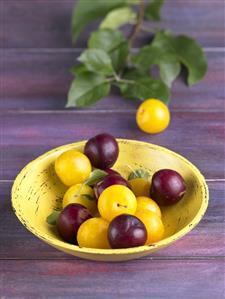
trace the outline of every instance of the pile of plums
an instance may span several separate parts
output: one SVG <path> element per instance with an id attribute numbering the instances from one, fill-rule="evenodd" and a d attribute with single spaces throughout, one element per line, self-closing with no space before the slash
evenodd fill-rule
<path id="1" fill-rule="evenodd" d="M 73 244 L 77 244 L 81 247 L 98 248 L 126 248 L 152 244 L 163 239 L 164 228 L 161 216 L 160 206 L 171 205 L 177 203 L 184 196 L 186 189 L 184 180 L 180 174 L 174 170 L 168 169 L 162 169 L 154 173 L 150 181 L 143 177 L 135 178 L 131 180 L 126 180 L 119 172 L 110 168 L 116 163 L 119 153 L 119 147 L 115 138 L 109 134 L 104 133 L 96 136 L 88 140 L 85 145 L 83 152 L 73 150 L 65 152 L 56 159 L 55 166 L 56 172 L 62 182 L 69 187 L 64 196 L 63 201 L 63 209 L 60 213 L 56 223 L 58 231 L 63 240 Z M 92 185 L 86 183 L 93 169 L 98 169 L 102 170 L 102 176 Z"/>

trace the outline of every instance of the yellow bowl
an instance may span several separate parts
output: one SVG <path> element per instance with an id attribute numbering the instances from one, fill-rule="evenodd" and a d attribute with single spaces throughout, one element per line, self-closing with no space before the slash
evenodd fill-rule
<path id="1" fill-rule="evenodd" d="M 163 240 L 151 245 L 125 249 L 98 249 L 82 248 L 64 242 L 57 233 L 56 228 L 51 226 L 46 223 L 46 217 L 51 213 L 54 208 L 59 208 L 66 188 L 59 180 L 54 171 L 54 161 L 62 152 L 71 149 L 83 150 L 85 141 L 75 143 L 62 146 L 52 150 L 39 157 L 30 163 L 20 172 L 15 181 L 12 190 L 12 206 L 17 216 L 24 226 L 34 234 L 45 242 L 58 249 L 78 257 L 94 260 L 109 261 L 123 261 L 145 256 L 167 246 L 182 237 L 190 231 L 196 226 L 203 216 L 207 208 L 208 202 L 208 189 L 206 184 L 204 178 L 196 167 L 183 157 L 165 148 L 155 145 L 143 142 L 131 140 L 118 139 L 120 151 L 119 156 L 114 168 L 127 178 L 130 171 L 128 165 L 135 169 L 142 168 L 149 170 L 151 174 L 160 169 L 165 168 L 173 169 L 179 172 L 185 179 L 187 186 L 187 191 L 183 199 L 175 205 L 168 207 L 162 208 L 163 220 L 165 227 L 165 236 Z"/>

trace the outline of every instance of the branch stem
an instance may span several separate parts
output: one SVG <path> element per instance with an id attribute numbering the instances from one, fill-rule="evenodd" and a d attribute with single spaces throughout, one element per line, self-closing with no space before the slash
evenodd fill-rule
<path id="1" fill-rule="evenodd" d="M 134 84 L 136 82 L 134 80 L 122 79 L 121 78 L 118 82 L 130 84 Z"/>
<path id="2" fill-rule="evenodd" d="M 133 44 L 137 35 L 141 29 L 142 24 L 144 19 L 144 12 L 145 4 L 144 0 L 140 0 L 139 10 L 136 24 L 133 28 L 133 29 L 130 35 L 129 40 L 130 47 L 132 47 Z"/>
<path id="3" fill-rule="evenodd" d="M 135 82 L 134 80 L 124 79 L 122 78 L 117 74 L 115 72 L 113 76 L 106 79 L 106 82 L 112 82 L 114 81 L 120 83 L 134 84 Z"/>
<path id="4" fill-rule="evenodd" d="M 154 28 L 149 28 L 142 25 L 141 27 L 141 31 L 147 32 L 150 33 L 154 33 L 158 30 L 156 28 L 152 29 Z"/>

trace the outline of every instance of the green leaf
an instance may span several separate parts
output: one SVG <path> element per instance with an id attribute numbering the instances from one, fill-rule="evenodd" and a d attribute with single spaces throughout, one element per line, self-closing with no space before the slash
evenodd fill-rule
<path id="1" fill-rule="evenodd" d="M 142 47 L 139 51 L 137 55 L 131 56 L 131 59 L 135 66 L 140 69 L 145 71 L 149 69 L 153 64 L 155 64 L 158 59 L 159 55 L 158 49 L 157 49 L 151 45 L 149 45 Z"/>
<path id="2" fill-rule="evenodd" d="M 56 211 L 57 210 L 53 211 L 46 219 L 46 222 L 51 225 L 56 225 L 56 223 L 60 213 L 60 211 Z"/>
<path id="3" fill-rule="evenodd" d="M 101 29 L 92 33 L 88 42 L 88 47 L 92 49 L 101 49 L 107 52 L 111 58 L 113 66 L 113 67 L 116 71 L 122 68 L 124 65 L 126 61 L 129 52 L 129 48 L 127 40 L 126 40 L 121 32 L 117 30 L 107 29 Z"/>
<path id="4" fill-rule="evenodd" d="M 72 33 L 73 41 L 76 41 L 80 33 L 85 27 L 87 24 L 93 21 L 105 16 L 107 13 L 116 8 L 121 7 L 127 5 L 132 1 L 126 0 L 79 0 L 74 8 L 72 18 Z"/>
<path id="5" fill-rule="evenodd" d="M 205 75 L 207 71 L 207 60 L 205 55 L 202 49 L 198 43 L 193 39 L 189 37 L 185 36 L 179 36 L 174 39 L 174 47 L 181 63 L 187 68 L 188 72 L 188 80 L 187 78 L 188 85 L 192 85 L 196 83 L 202 79 Z"/>
<path id="6" fill-rule="evenodd" d="M 117 71 L 121 70 L 125 66 L 127 57 L 128 57 L 129 51 L 129 46 L 127 41 L 126 41 L 122 43 L 119 46 L 111 52 L 109 54 L 111 58 L 114 69 Z"/>
<path id="7" fill-rule="evenodd" d="M 98 30 L 93 32 L 90 37 L 88 41 L 88 47 L 90 48 L 101 49 L 107 52 L 108 53 L 112 51 L 116 48 L 123 42 L 125 41 L 125 39 L 123 35 L 119 30 L 105 29 L 100 29 Z"/>
<path id="8" fill-rule="evenodd" d="M 159 99 L 165 103 L 167 104 L 169 101 L 170 93 L 168 87 L 160 80 L 152 79 L 149 77 L 144 77 L 142 78 L 138 78 L 133 82 L 135 83 L 127 84 L 122 83 L 121 86 L 121 91 L 124 97 L 131 99 L 138 99 L 143 101 L 149 98 L 155 98 Z"/>
<path id="9" fill-rule="evenodd" d="M 150 74 L 148 70 L 135 68 L 133 67 L 128 67 L 123 71 L 123 75 L 122 80 L 129 80 L 130 82 L 130 84 L 135 83 L 136 80 L 142 78 L 147 78 L 147 80 L 150 76 Z M 114 82 L 113 84 L 118 87 L 120 88 L 122 94 L 126 93 L 127 87 L 128 89 L 129 84 L 124 82 Z"/>
<path id="10" fill-rule="evenodd" d="M 160 11 L 164 3 L 164 0 L 150 0 L 150 2 L 146 8 L 145 9 L 145 19 L 149 20 L 158 21 L 160 20 Z"/>
<path id="11" fill-rule="evenodd" d="M 163 62 L 159 62 L 160 76 L 163 82 L 170 88 L 173 82 L 177 77 L 179 74 L 181 70 L 181 66 L 179 62 L 175 61 L 168 62 L 166 61 L 161 61 Z"/>
<path id="12" fill-rule="evenodd" d="M 79 195 L 85 199 L 92 201 L 96 200 L 94 199 L 96 198 L 88 194 L 81 194 L 82 195 Z"/>
<path id="13" fill-rule="evenodd" d="M 140 0 L 127 0 L 127 4 L 133 5 L 137 5 L 140 4 Z"/>
<path id="14" fill-rule="evenodd" d="M 81 64 L 74 66 L 70 68 L 70 71 L 72 75 L 78 75 L 84 72 L 88 71 L 86 67 L 82 64 Z"/>
<path id="15" fill-rule="evenodd" d="M 78 59 L 81 62 L 85 64 L 86 68 L 90 71 L 101 74 L 106 75 L 112 75 L 114 72 L 111 59 L 109 55 L 104 50 L 98 49 L 88 49 L 84 51 Z"/>
<path id="16" fill-rule="evenodd" d="M 150 77 L 150 73 L 148 69 L 143 69 L 132 67 L 130 68 L 126 68 L 123 73 L 123 78 L 126 79 L 133 80 L 137 80 L 139 78 L 144 78 L 142 77 L 148 78 Z"/>
<path id="17" fill-rule="evenodd" d="M 170 87 L 172 83 L 176 78 L 180 71 L 180 63 L 184 64 L 187 68 L 189 73 L 188 80 L 188 84 L 191 85 L 196 83 L 203 78 L 207 70 L 207 62 L 204 54 L 201 48 L 196 41 L 188 37 L 184 36 L 173 37 L 166 31 L 158 31 L 152 43 L 142 48 L 137 55 L 133 56 L 132 60 L 136 67 L 143 69 L 148 69 L 154 64 L 159 66 L 160 71 L 160 75 L 163 81 Z"/>
<path id="18" fill-rule="evenodd" d="M 148 179 L 150 176 L 149 172 L 143 169 L 138 169 L 130 173 L 129 177 L 128 175 L 128 180 L 136 179 L 137 178 L 141 178 Z"/>
<path id="19" fill-rule="evenodd" d="M 108 175 L 108 173 L 104 171 L 99 169 L 96 169 L 92 171 L 89 177 L 85 182 L 85 184 L 92 186 L 93 185 L 96 183 L 104 177 Z"/>
<path id="20" fill-rule="evenodd" d="M 131 23 L 135 21 L 137 17 L 137 14 L 129 7 L 121 7 L 123 8 L 118 8 L 113 10 L 109 12 L 101 23 L 100 26 L 101 29 L 107 29 L 105 28 L 112 29 L 116 29 L 128 23 Z"/>
<path id="21" fill-rule="evenodd" d="M 138 54 L 133 56 L 132 60 L 137 67 L 142 68 L 148 69 L 151 65 L 156 64 L 158 64 L 163 61 L 169 62 L 171 61 L 176 62 L 178 59 L 176 53 L 176 51 L 173 45 L 173 38 L 168 32 L 164 31 L 158 31 L 156 34 L 154 39 L 150 45 L 145 46 L 141 48 Z"/>
<path id="22" fill-rule="evenodd" d="M 110 85 L 105 76 L 86 71 L 81 73 L 77 75 L 76 79 L 74 79 L 70 87 L 68 95 L 68 101 L 66 107 L 77 107 L 88 106 L 95 103 L 96 102 L 102 98 L 108 95 L 110 91 Z"/>
<path id="23" fill-rule="evenodd" d="M 181 69 L 179 59 L 173 44 L 174 40 L 172 36 L 168 32 L 164 31 L 158 31 L 152 43 L 142 48 L 137 55 L 132 58 L 134 63 L 138 68 L 145 69 L 149 69 L 153 65 L 158 65 L 160 72 L 160 76 L 164 83 L 169 87 L 171 87 L 172 83 L 176 78 L 179 74 Z"/>

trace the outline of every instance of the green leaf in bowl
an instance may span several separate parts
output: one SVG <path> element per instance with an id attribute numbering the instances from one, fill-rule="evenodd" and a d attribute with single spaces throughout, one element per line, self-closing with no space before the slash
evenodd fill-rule
<path id="1" fill-rule="evenodd" d="M 46 222 L 51 225 L 56 225 L 56 223 L 60 213 L 60 211 L 58 211 L 54 210 L 46 219 Z"/>
<path id="2" fill-rule="evenodd" d="M 148 179 L 150 176 L 149 172 L 143 169 L 138 169 L 130 173 L 129 177 L 128 175 L 128 180 L 130 180 L 138 178 L 143 178 Z"/>

